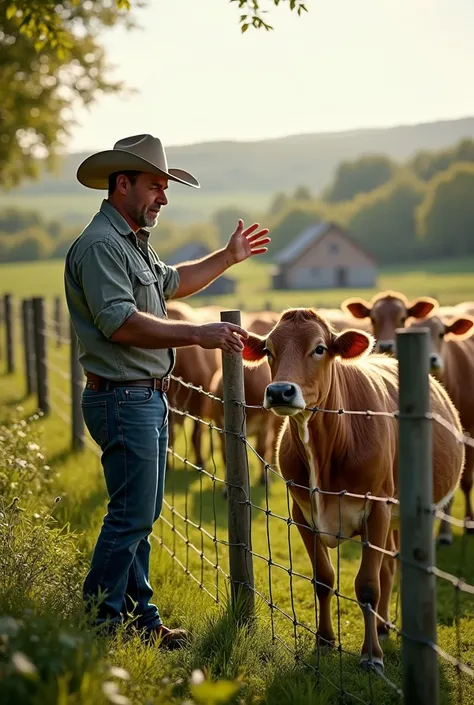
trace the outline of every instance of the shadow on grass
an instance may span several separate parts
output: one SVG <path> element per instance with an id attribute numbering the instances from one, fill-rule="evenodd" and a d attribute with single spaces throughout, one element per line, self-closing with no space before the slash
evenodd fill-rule
<path id="1" fill-rule="evenodd" d="M 393 637 L 384 646 L 385 673 L 383 678 L 375 672 L 362 670 L 359 664 L 359 655 L 337 649 L 316 651 L 309 637 L 296 644 L 289 633 L 277 634 L 273 642 L 269 626 L 262 620 L 248 627 L 237 617 L 228 604 L 218 617 L 208 618 L 186 657 L 186 668 L 208 668 L 212 678 L 241 679 L 243 683 L 242 702 L 254 702 L 258 692 L 258 702 L 268 705 L 342 705 L 361 701 L 373 705 L 393 705 L 401 703 L 402 674 L 400 641 Z M 445 676 L 445 671 L 440 669 L 440 704 L 448 705 L 457 701 L 456 683 Z"/>

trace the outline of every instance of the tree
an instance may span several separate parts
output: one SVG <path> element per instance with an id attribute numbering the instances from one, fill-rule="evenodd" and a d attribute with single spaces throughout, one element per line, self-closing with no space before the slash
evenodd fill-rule
<path id="1" fill-rule="evenodd" d="M 397 171 L 397 165 L 384 155 L 368 155 L 351 162 L 347 161 L 340 164 L 337 169 L 334 181 L 324 194 L 324 199 L 329 202 L 340 202 L 350 200 L 360 193 L 370 192 L 389 181 Z"/>
<path id="2" fill-rule="evenodd" d="M 409 163 L 409 166 L 419 178 L 428 181 L 438 174 L 448 169 L 453 164 L 459 162 L 474 163 L 474 141 L 467 139 L 459 141 L 455 146 L 436 152 L 432 152 L 424 150 L 417 153 Z"/>
<path id="3" fill-rule="evenodd" d="M 253 27 L 257 29 L 263 28 L 268 31 L 274 29 L 262 17 L 268 13 L 268 10 L 262 9 L 262 5 L 269 6 L 277 6 L 285 4 L 291 11 L 295 11 L 299 16 L 304 12 L 308 12 L 305 4 L 299 0 L 264 0 L 264 2 L 261 0 L 230 0 L 238 5 L 239 9 L 245 11 L 240 16 L 240 26 L 243 33 L 247 31 L 249 27 Z"/>
<path id="4" fill-rule="evenodd" d="M 474 165 L 460 163 L 454 164 L 447 170 L 439 174 L 430 181 L 424 200 L 417 210 L 416 215 L 417 232 L 426 241 L 426 248 L 433 257 L 448 255 L 464 255 L 474 253 Z"/>
<path id="5" fill-rule="evenodd" d="M 296 201 L 310 201 L 312 200 L 312 196 L 310 191 L 308 187 L 303 186 L 299 186 L 295 191 L 293 198 Z"/>
<path id="6" fill-rule="evenodd" d="M 380 264 L 406 261 L 420 256 L 425 245 L 417 238 L 415 223 L 415 210 L 423 200 L 425 193 L 424 184 L 408 171 L 398 175 L 389 182 L 370 193 L 361 195 L 354 200 L 352 216 L 348 218 L 347 225 L 352 235 L 369 250 Z"/>
<path id="7" fill-rule="evenodd" d="M 48 157 L 50 166 L 59 147 L 64 143 L 70 131 L 72 118 L 68 109 L 73 99 L 88 106 L 100 93 L 124 90 L 123 83 L 107 79 L 107 62 L 99 39 L 104 28 L 123 23 L 132 28 L 134 24 L 127 10 L 128 2 L 117 0 L 115 5 L 109 0 L 60 0 L 54 3 L 48 0 L 22 1 L 0 3 L 0 141 L 0 187 L 6 188 L 16 185 L 26 176 L 37 176 L 40 162 L 37 157 Z"/>

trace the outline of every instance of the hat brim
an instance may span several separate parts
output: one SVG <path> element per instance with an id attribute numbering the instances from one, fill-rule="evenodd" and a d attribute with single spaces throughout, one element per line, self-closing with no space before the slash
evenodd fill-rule
<path id="1" fill-rule="evenodd" d="M 156 174 L 193 188 L 200 188 L 200 183 L 193 175 L 184 170 L 176 168 L 170 168 L 166 171 L 160 169 L 144 158 L 136 156 L 125 150 L 114 149 L 95 153 L 84 160 L 78 168 L 76 175 L 79 182 L 90 189 L 108 190 L 108 181 L 110 174 L 119 171 L 133 170 Z"/>

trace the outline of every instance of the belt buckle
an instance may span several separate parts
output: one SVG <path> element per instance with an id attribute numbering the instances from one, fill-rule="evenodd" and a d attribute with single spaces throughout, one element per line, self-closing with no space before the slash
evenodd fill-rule
<path id="1" fill-rule="evenodd" d="M 164 394 L 165 393 L 168 391 L 170 384 L 170 377 L 168 376 L 166 377 L 164 377 L 161 381 L 161 390 Z"/>

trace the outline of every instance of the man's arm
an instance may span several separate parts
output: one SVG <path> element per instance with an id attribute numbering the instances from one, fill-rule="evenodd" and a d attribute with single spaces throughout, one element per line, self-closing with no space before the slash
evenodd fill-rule
<path id="1" fill-rule="evenodd" d="M 127 318 L 123 324 L 110 336 L 112 341 L 126 345 L 155 349 L 182 347 L 197 345 L 207 349 L 219 348 L 228 353 L 241 352 L 244 346 L 240 337 L 247 339 L 247 332 L 242 328 L 234 324 L 224 323 L 197 324 L 158 318 L 142 312 L 135 312 Z"/>
<path id="2" fill-rule="evenodd" d="M 232 235 L 226 247 L 216 251 L 197 261 L 180 264 L 176 267 L 180 280 L 178 288 L 170 298 L 184 298 L 205 288 L 231 266 L 244 260 L 251 256 L 261 254 L 267 251 L 267 247 L 263 247 L 271 240 L 267 237 L 268 229 L 263 229 L 257 232 L 259 225 L 255 224 L 244 230 L 243 220 L 239 220 L 238 226 Z"/>
<path id="3" fill-rule="evenodd" d="M 217 323 L 200 325 L 158 318 L 138 311 L 133 293 L 133 289 L 126 268 L 122 252 L 108 243 L 100 241 L 89 247 L 78 265 L 78 277 L 83 289 L 94 323 L 106 338 L 124 345 L 156 349 L 188 346 L 196 344 L 206 348 L 219 348 L 227 352 L 239 352 L 244 348 L 240 337 L 247 338 L 246 330 L 228 323 Z"/>

